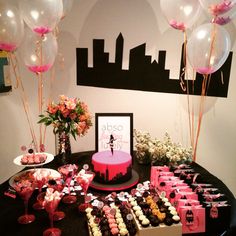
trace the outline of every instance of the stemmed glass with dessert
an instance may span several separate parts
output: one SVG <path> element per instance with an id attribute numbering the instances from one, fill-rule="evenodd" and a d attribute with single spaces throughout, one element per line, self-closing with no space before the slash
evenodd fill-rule
<path id="1" fill-rule="evenodd" d="M 35 187 L 34 181 L 30 181 L 30 180 L 25 179 L 14 183 L 13 186 L 13 187 L 17 193 L 21 198 L 24 201 L 25 213 L 18 218 L 18 222 L 21 224 L 28 224 L 34 221 L 35 220 L 35 216 L 33 214 L 29 214 L 28 211 L 28 204 L 29 200 L 32 195 L 33 191 L 34 191 Z"/>
<path id="2" fill-rule="evenodd" d="M 52 188 L 47 188 L 46 192 L 43 193 L 38 196 L 38 201 L 41 201 L 44 206 L 44 207 L 48 214 L 50 222 L 50 228 L 46 229 L 43 233 L 43 236 L 60 236 L 61 234 L 61 230 L 58 228 L 54 227 L 54 215 L 55 213 L 62 196 L 62 193 L 61 193 L 56 190 Z"/>
<path id="3" fill-rule="evenodd" d="M 67 193 L 69 193 L 65 195 L 62 200 L 63 203 L 70 204 L 75 203 L 77 199 L 76 196 L 71 194 L 71 183 L 78 169 L 78 166 L 74 164 L 67 164 L 58 168 L 59 173 L 61 174 L 64 181 L 65 181 L 65 185 L 66 185 L 68 190 Z"/>

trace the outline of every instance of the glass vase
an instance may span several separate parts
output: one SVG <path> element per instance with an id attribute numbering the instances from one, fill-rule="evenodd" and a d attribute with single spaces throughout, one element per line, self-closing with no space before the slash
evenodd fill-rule
<path id="1" fill-rule="evenodd" d="M 70 139 L 70 135 L 68 134 L 64 131 L 58 133 L 57 142 L 57 148 L 58 164 L 61 165 L 65 165 L 70 163 L 71 155 L 71 148 Z"/>

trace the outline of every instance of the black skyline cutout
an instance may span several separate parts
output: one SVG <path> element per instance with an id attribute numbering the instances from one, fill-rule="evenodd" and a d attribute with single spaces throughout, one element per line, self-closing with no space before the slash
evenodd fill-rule
<path id="1" fill-rule="evenodd" d="M 109 179 L 109 167 L 110 166 L 106 165 L 106 169 L 105 173 L 101 173 L 100 171 L 95 171 L 94 168 L 93 164 L 92 166 L 92 170 L 95 174 L 94 181 L 99 182 L 97 183 L 110 184 L 119 184 L 128 181 L 132 176 L 132 166 L 131 164 L 127 167 L 125 175 L 124 173 L 123 175 L 122 172 L 118 173 L 110 180 Z"/>
<path id="2" fill-rule="evenodd" d="M 166 51 L 160 50 L 159 52 L 158 61 L 154 60 L 152 63 L 151 59 L 152 59 L 150 55 L 145 55 L 146 43 L 142 44 L 130 50 L 129 63 L 129 70 L 122 69 L 123 51 L 124 39 L 121 33 L 120 33 L 116 40 L 115 63 L 109 63 L 109 53 L 104 52 L 104 45 L 105 41 L 102 39 L 93 39 L 93 67 L 88 67 L 88 48 L 76 48 L 77 66 L 77 85 L 91 86 L 95 87 L 110 88 L 136 90 L 180 94 L 186 94 L 186 91 L 181 88 L 180 83 L 181 74 L 183 70 L 183 59 L 180 63 L 180 73 L 178 79 L 170 79 L 170 69 L 165 69 Z M 207 93 L 207 96 L 223 97 L 227 97 L 230 75 L 231 65 L 233 53 L 231 51 L 223 66 L 216 72 L 211 75 L 211 78 Z M 201 86 L 202 88 L 203 75 L 197 74 L 194 84 L 190 79 L 188 83 L 189 88 L 189 94 L 201 95 Z M 182 54 L 181 58 L 183 58 L 183 49 Z M 223 82 L 222 79 L 222 73 L 223 75 Z"/>

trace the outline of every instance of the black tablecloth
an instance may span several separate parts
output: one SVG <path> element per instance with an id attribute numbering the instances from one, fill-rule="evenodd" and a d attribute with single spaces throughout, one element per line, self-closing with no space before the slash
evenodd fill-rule
<path id="1" fill-rule="evenodd" d="M 30 224 L 26 225 L 21 225 L 17 222 L 17 218 L 24 213 L 24 207 L 23 202 L 18 195 L 16 199 L 5 196 L 4 192 L 8 189 L 9 185 L 8 181 L 7 181 L 0 185 L 0 235 L 9 236 L 42 236 L 43 231 L 49 227 L 49 219 L 47 214 L 44 210 L 38 211 L 32 209 L 32 204 L 36 201 L 37 191 L 35 191 L 29 202 L 29 211 L 36 215 L 36 220 Z M 59 205 L 59 209 L 65 212 L 66 216 L 62 221 L 55 222 L 55 226 L 61 228 L 63 236 L 89 236 L 87 226 L 86 219 L 84 215 L 78 211 L 78 205 L 82 200 L 80 196 L 79 196 L 76 204 L 68 205 L 61 203 Z M 193 167 L 207 179 L 211 178 L 215 186 L 220 188 L 222 192 L 226 194 L 228 199 L 230 203 L 234 201 L 234 196 L 229 190 L 220 180 L 213 176 L 207 171 L 203 168 L 195 163 L 192 163 Z M 77 164 L 82 168 L 83 164 L 90 163 L 93 152 L 85 152 L 76 154 L 72 154 L 71 159 L 71 163 Z M 134 158 L 133 169 L 137 171 L 139 175 L 139 181 L 142 182 L 150 179 L 150 165 L 141 165 L 137 163 Z M 47 164 L 42 167 L 47 168 L 57 169 L 60 165 L 57 161 L 57 156 L 52 162 Z M 109 192 L 103 192 L 90 189 L 89 188 L 89 192 L 91 192 L 95 195 L 107 195 Z M 200 234 L 203 235 L 212 236 L 216 234 Z"/>

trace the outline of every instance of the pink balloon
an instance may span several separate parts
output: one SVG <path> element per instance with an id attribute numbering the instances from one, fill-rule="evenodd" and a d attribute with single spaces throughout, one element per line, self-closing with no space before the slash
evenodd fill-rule
<path id="1" fill-rule="evenodd" d="M 27 25 L 35 32 L 41 35 L 46 34 L 52 31 L 56 26 L 59 22 L 62 16 L 63 11 L 63 7 L 62 0 L 20 0 L 19 3 L 20 8 L 22 16 Z"/>
<path id="2" fill-rule="evenodd" d="M 211 15 L 215 17 L 226 13 L 230 11 L 235 5 L 236 4 L 236 0 L 199 0 L 201 5 L 205 10 L 206 11 Z"/>
<path id="3" fill-rule="evenodd" d="M 222 26 L 215 24 L 208 23 L 200 26 L 193 31 L 188 41 L 187 46 L 187 56 L 189 61 L 192 66 L 198 73 L 203 74 L 209 74 L 213 73 L 219 69 L 223 65 L 227 58 L 229 54 L 231 45 L 230 41 L 230 37 L 228 33 Z"/>
<path id="4" fill-rule="evenodd" d="M 9 4 L 8 4 L 6 0 L 4 3 L 1 3 L 0 8 L 0 49 L 4 51 L 11 52 L 17 49 L 19 46 L 23 38 L 24 34 L 24 24 L 20 14 L 17 8 L 16 7 Z"/>
<path id="5" fill-rule="evenodd" d="M 195 22 L 198 19 L 201 8 L 199 1 L 195 0 L 160 0 L 160 5 L 161 9 L 167 20 L 169 24 L 169 25 L 178 30 L 182 30 L 183 32 L 186 28 L 190 28 Z"/>
<path id="6" fill-rule="evenodd" d="M 35 73 L 40 73 L 48 71 L 52 66 L 56 57 L 58 48 L 57 41 L 55 37 L 52 33 L 49 33 L 43 36 L 41 36 L 38 34 L 33 32 L 29 29 L 28 28 L 24 39 L 24 41 L 20 49 L 21 55 L 23 59 L 25 64 L 29 70 Z"/>

